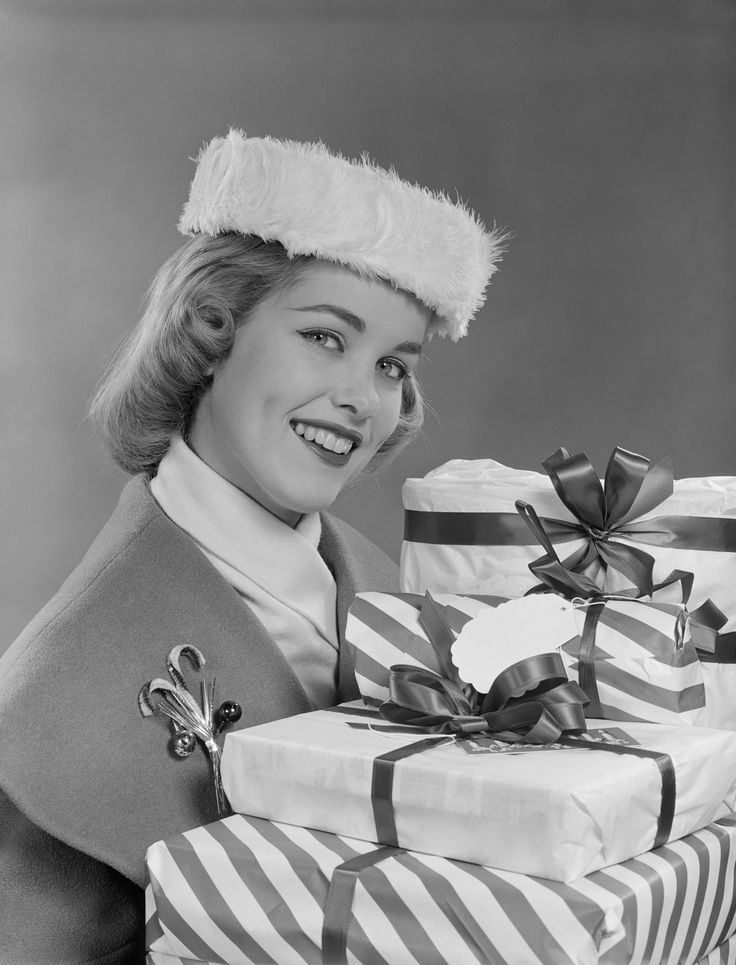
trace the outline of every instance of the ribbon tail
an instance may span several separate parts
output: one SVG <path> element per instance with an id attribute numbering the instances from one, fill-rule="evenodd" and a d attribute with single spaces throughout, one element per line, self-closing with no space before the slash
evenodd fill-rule
<path id="1" fill-rule="evenodd" d="M 457 673 L 451 659 L 451 648 L 455 639 L 454 634 L 439 606 L 427 591 L 420 607 L 419 622 L 427 637 L 436 655 L 440 665 L 447 678 L 456 679 Z"/>
<path id="2" fill-rule="evenodd" d="M 708 598 L 697 608 L 689 612 L 689 628 L 692 641 L 697 650 L 712 655 L 716 655 L 719 639 L 719 631 L 727 622 L 727 618 L 719 608 Z"/>
<path id="3" fill-rule="evenodd" d="M 654 558 L 645 551 L 610 540 L 597 544 L 597 552 L 606 565 L 626 576 L 642 595 L 652 595 L 654 588 L 653 578 Z"/>
<path id="4" fill-rule="evenodd" d="M 601 596 L 602 591 L 598 584 L 582 573 L 573 573 L 566 569 L 557 557 L 547 554 L 529 564 L 529 568 L 533 575 L 537 578 L 547 587 L 558 593 L 567 599 L 578 597 L 585 599 Z"/>

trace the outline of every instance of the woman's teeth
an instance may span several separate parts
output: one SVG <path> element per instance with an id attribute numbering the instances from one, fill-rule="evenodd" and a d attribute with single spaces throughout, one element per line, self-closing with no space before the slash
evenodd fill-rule
<path id="1" fill-rule="evenodd" d="M 337 436 L 331 432 L 321 428 L 317 428 L 299 422 L 294 425 L 294 431 L 308 442 L 315 442 L 324 448 L 339 454 L 346 454 L 353 448 L 353 442 L 346 438 Z"/>

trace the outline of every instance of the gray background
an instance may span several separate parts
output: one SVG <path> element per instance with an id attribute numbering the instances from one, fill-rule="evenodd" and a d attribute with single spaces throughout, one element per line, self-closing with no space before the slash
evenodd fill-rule
<path id="1" fill-rule="evenodd" d="M 423 387 L 433 407 L 423 438 L 379 478 L 345 495 L 336 510 L 397 557 L 402 534 L 401 483 L 452 458 L 492 457 L 513 466 L 534 467 L 560 445 L 587 452 L 600 468 L 616 443 L 657 458 L 672 453 L 677 475 L 736 474 L 736 404 L 732 387 L 736 257 L 736 7 L 732 1 L 624 0 L 267 0 L 252 2 L 18 0 L 0 3 L 2 298 L 0 501 L 0 652 L 75 565 L 114 505 L 125 477 L 111 463 L 83 420 L 85 406 L 109 354 L 137 319 L 141 296 L 157 268 L 181 243 L 175 227 L 201 143 L 235 125 L 251 134 L 322 140 L 350 156 L 365 151 L 411 180 L 459 193 L 489 222 L 509 227 L 515 236 L 481 314 L 462 344 L 432 343 L 423 366 Z"/>

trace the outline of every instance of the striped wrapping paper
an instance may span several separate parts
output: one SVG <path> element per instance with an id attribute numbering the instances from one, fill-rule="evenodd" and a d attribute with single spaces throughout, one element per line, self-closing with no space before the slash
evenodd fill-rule
<path id="1" fill-rule="evenodd" d="M 702 961 L 712 965 L 735 962 L 736 948 L 728 940 L 736 928 L 736 816 L 730 815 L 702 830 L 648 854 L 566 884 L 409 852 L 399 853 L 360 873 L 347 932 L 347 961 L 352 965 L 609 965 L 688 965 Z M 152 965 L 189 965 L 195 961 L 224 965 L 313 965 L 322 962 L 321 935 L 329 883 L 340 863 L 376 848 L 372 843 L 238 815 L 152 845 L 147 856 L 149 883 L 146 892 L 147 941 Z"/>
<path id="2" fill-rule="evenodd" d="M 736 965 L 736 936 L 732 936 L 711 951 L 711 952 L 700 959 L 697 965 Z"/>
<path id="3" fill-rule="evenodd" d="M 401 553 L 401 590 L 408 592 L 491 594 L 520 596 L 538 581 L 527 567 L 544 552 L 519 521 L 515 500 L 527 501 L 543 519 L 575 520 L 544 473 L 507 467 L 491 459 L 465 460 L 455 459 L 436 468 L 422 478 L 407 478 L 402 491 L 405 513 L 405 536 Z M 729 618 L 725 631 L 736 630 L 736 553 L 703 548 L 709 544 L 680 546 L 635 542 L 633 537 L 615 536 L 617 540 L 639 548 L 654 557 L 654 583 L 664 580 L 673 569 L 686 570 L 696 575 L 690 605 L 695 608 L 710 597 Z M 674 480 L 674 493 L 655 508 L 637 518 L 636 523 L 657 517 L 703 517 L 707 527 L 714 519 L 723 520 L 731 534 L 736 523 L 736 477 L 716 476 Z M 605 580 L 604 588 L 612 593 L 628 585 L 627 579 L 611 569 L 603 575 L 594 567 L 588 575 Z M 563 558 L 584 545 L 582 539 L 556 543 L 556 549 Z M 503 535 L 508 528 L 520 531 L 520 537 Z M 433 535 L 423 534 L 428 523 Z"/>
<path id="4" fill-rule="evenodd" d="M 596 630 L 595 669 L 601 707 L 590 715 L 613 720 L 720 726 L 720 719 L 711 725 L 706 716 L 703 668 L 689 639 L 677 644 L 677 625 L 682 609 L 678 604 L 612 599 L 603 606 Z M 388 698 L 388 668 L 395 664 L 412 664 L 434 669 L 431 647 L 418 619 L 423 597 L 417 594 L 390 594 L 370 592 L 358 594 L 350 609 L 345 637 L 353 655 L 357 683 L 363 697 L 371 701 L 382 701 Z M 446 618 L 456 632 L 486 607 L 504 603 L 503 598 L 444 594 L 433 594 L 433 598 L 444 607 Z M 578 655 L 581 639 L 578 635 L 562 647 L 561 654 L 570 678 L 577 681 Z M 577 613 L 578 630 L 582 632 L 586 607 L 581 606 Z M 513 646 L 513 641 L 497 641 L 497 645 Z"/>

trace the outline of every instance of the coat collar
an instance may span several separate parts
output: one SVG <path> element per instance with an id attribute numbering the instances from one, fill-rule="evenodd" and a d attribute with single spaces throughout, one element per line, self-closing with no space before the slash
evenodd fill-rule
<path id="1" fill-rule="evenodd" d="M 303 689 L 260 623 L 186 536 L 159 509 L 141 476 L 127 485 L 117 509 L 74 574 L 0 662 L 0 728 L 4 737 L 0 787 L 41 829 L 113 867 L 138 884 L 143 884 L 145 850 L 153 841 L 216 819 L 207 758 L 202 748 L 182 762 L 167 753 L 168 727 L 162 718 L 141 718 L 136 699 L 142 684 L 153 677 L 166 677 L 166 656 L 173 645 L 194 643 L 206 657 L 205 675 L 218 678 L 219 700 L 236 699 L 244 709 L 239 728 L 311 710 Z M 356 586 L 393 589 L 395 569 L 381 553 L 339 521 L 324 515 L 320 551 L 336 577 L 339 632 L 341 636 Z M 347 648 L 342 647 L 339 674 L 340 701 L 358 696 Z"/>

